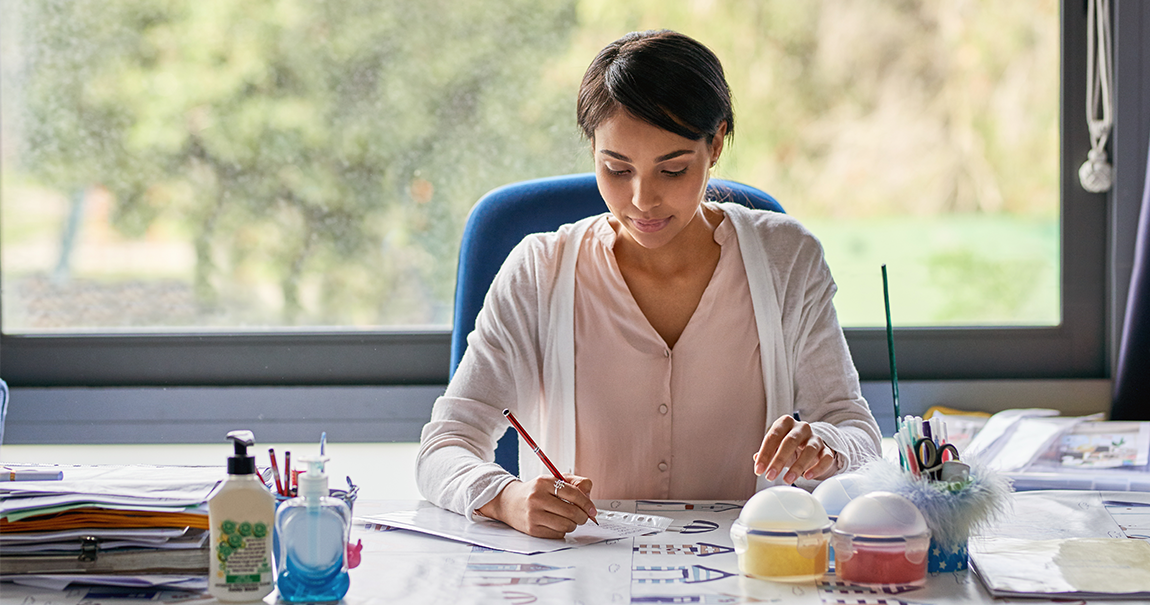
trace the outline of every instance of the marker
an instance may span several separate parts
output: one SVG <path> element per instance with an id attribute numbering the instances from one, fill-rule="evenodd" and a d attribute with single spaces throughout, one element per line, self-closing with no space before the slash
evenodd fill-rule
<path id="1" fill-rule="evenodd" d="M 284 478 L 285 485 L 284 486 L 286 496 L 293 496 L 292 491 L 292 481 L 293 477 L 291 467 L 290 451 L 285 451 Z"/>
<path id="2" fill-rule="evenodd" d="M 542 450 L 529 435 L 509 409 L 504 409 L 503 414 L 510 422 L 518 433 L 528 445 L 537 455 L 543 463 L 556 479 L 566 484 L 566 480 L 549 459 Z M 592 521 L 599 525 L 595 517 L 590 517 Z"/>
<path id="3" fill-rule="evenodd" d="M 801 421 L 799 412 L 797 410 L 792 412 L 792 416 L 795 421 L 797 422 Z"/>
<path id="4" fill-rule="evenodd" d="M 286 495 L 283 488 L 277 463 L 274 448 L 269 448 L 269 454 L 271 461 L 271 466 L 276 487 L 277 492 L 281 495 Z"/>
<path id="5" fill-rule="evenodd" d="M 4 467 L 0 475 L 0 481 L 30 481 L 63 480 L 63 470 L 50 470 L 30 468 L 18 468 Z"/>
<path id="6" fill-rule="evenodd" d="M 325 453 L 326 437 L 326 431 L 321 433 L 320 450 L 320 454 L 322 457 Z"/>

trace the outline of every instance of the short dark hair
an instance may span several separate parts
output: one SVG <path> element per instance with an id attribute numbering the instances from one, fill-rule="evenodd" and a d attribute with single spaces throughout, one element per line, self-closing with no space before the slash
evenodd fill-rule
<path id="1" fill-rule="evenodd" d="M 593 140 L 596 128 L 622 108 L 645 122 L 692 140 L 704 138 L 710 143 L 723 121 L 727 123 L 726 136 L 732 135 L 734 130 L 731 96 L 720 61 L 709 48 L 689 37 L 667 29 L 629 33 L 605 47 L 590 64 L 581 83 L 577 103 L 577 122 L 588 140 Z"/>

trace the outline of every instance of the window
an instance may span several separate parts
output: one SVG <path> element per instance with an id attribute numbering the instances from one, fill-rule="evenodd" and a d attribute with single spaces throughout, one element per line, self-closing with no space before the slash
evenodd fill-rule
<path id="1" fill-rule="evenodd" d="M 657 26 L 675 28 L 708 43 L 724 61 L 737 103 L 735 139 L 718 174 L 768 190 L 822 239 L 841 288 L 837 303 L 861 376 L 878 380 L 887 376 L 879 263 L 890 265 L 901 378 L 1104 376 L 1105 204 L 1072 180 L 1088 146 L 1084 119 L 1085 13 L 1050 0 L 954 3 L 760 2 L 536 2 L 236 2 L 62 1 L 0 0 L 5 17 L 0 34 L 2 335 L 6 378 L 15 385 L 435 384 L 446 380 L 454 260 L 465 213 L 482 193 L 506 182 L 591 168 L 573 120 L 574 93 L 583 70 L 598 49 L 625 31 Z"/>

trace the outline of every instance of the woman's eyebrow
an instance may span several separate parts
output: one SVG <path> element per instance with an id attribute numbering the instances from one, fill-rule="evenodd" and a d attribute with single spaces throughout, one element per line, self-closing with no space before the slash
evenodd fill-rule
<path id="1" fill-rule="evenodd" d="M 689 149 L 680 149 L 655 158 L 655 162 L 657 163 L 669 160 L 683 155 L 695 153 L 695 150 Z M 628 157 L 622 154 L 607 149 L 603 149 L 598 152 L 600 153 L 622 161 L 631 162 L 632 160 Z"/>

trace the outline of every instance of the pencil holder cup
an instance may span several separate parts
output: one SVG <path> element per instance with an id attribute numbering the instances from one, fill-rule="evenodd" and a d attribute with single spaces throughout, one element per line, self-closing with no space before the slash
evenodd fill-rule
<path id="1" fill-rule="evenodd" d="M 862 468 L 861 473 L 866 476 L 866 486 L 872 489 L 892 492 L 907 498 L 921 512 L 930 531 L 930 543 L 927 560 L 927 573 L 947 573 L 968 569 L 967 544 L 969 537 L 1004 511 L 1012 490 L 1009 479 L 976 463 L 971 463 L 969 474 L 960 481 L 933 480 L 904 471 L 896 464 L 883 460 L 874 460 Z"/>
<path id="2" fill-rule="evenodd" d="M 820 503 L 809 492 L 790 486 L 776 486 L 758 492 L 747 503 L 730 531 L 741 571 L 745 575 L 779 582 L 803 582 L 821 578 L 828 570 L 828 545 L 831 523 Z"/>
<path id="3" fill-rule="evenodd" d="M 945 573 L 965 570 L 969 567 L 968 562 L 967 541 L 963 541 L 959 544 L 945 547 L 932 538 L 930 545 L 927 570 L 930 573 Z"/>

